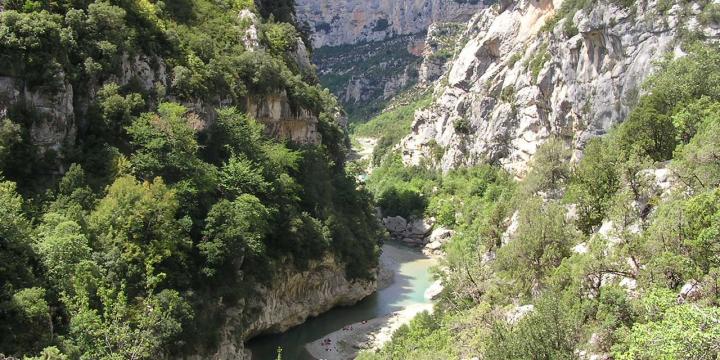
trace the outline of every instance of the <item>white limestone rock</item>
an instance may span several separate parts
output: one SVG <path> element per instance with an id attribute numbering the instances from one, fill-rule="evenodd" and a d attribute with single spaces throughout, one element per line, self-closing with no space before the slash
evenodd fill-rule
<path id="1" fill-rule="evenodd" d="M 423 238 L 431 232 L 433 228 L 434 224 L 434 219 L 430 218 L 431 219 L 417 219 L 410 222 L 407 225 L 406 231 L 409 236 L 421 237 Z"/>
<path id="2" fill-rule="evenodd" d="M 695 280 L 691 280 L 682 287 L 678 296 L 678 302 L 692 301 L 696 301 L 702 298 L 703 294 L 703 289 L 701 283 Z"/>
<path id="3" fill-rule="evenodd" d="M 533 311 L 534 311 L 534 305 L 524 305 L 522 306 L 518 306 L 510 310 L 506 315 L 506 322 L 512 325 L 516 324 L 523 318 Z"/>
<path id="4" fill-rule="evenodd" d="M 562 31 L 565 19 L 560 21 L 549 33 L 539 31 L 560 3 L 549 0 L 521 0 L 500 8 L 487 8 L 471 19 L 460 41 L 467 43 L 453 60 L 443 78 L 448 81 L 437 83 L 433 102 L 428 109 L 417 113 L 412 128 L 412 133 L 401 141 L 402 160 L 409 165 L 417 165 L 434 158 L 433 149 L 444 148 L 444 155 L 435 165 L 445 171 L 462 166 L 470 166 L 485 162 L 498 163 L 522 178 L 527 169 L 527 163 L 540 145 L 553 135 L 560 136 L 570 141 L 576 160 L 589 139 L 604 134 L 614 125 L 624 120 L 641 91 L 641 84 L 654 69 L 654 63 L 668 53 L 676 50 L 679 12 L 671 12 L 665 17 L 657 16 L 657 0 L 635 4 L 635 14 L 608 3 L 599 3 L 589 10 L 577 12 L 573 19 L 580 33 L 569 39 Z M 454 129 L 457 121 L 467 121 L 470 129 L 467 133 Z M 701 29 L 708 37 L 717 39 L 715 32 L 710 27 Z"/>
<path id="5" fill-rule="evenodd" d="M 455 233 L 455 231 L 442 227 L 436 227 L 432 232 L 429 237 L 429 242 L 435 242 L 444 243 L 450 240 Z"/>
<path id="6" fill-rule="evenodd" d="M 363 42 L 383 40 L 396 35 L 415 34 L 424 32 L 430 24 L 440 21 L 467 21 L 475 12 L 484 7 L 483 2 L 471 3 L 460 3 L 455 1 L 437 0 L 371 0 L 367 1 L 353 0 L 296 0 L 296 12 L 300 22 L 307 22 L 313 31 L 313 47 L 333 46 Z"/>
<path id="7" fill-rule="evenodd" d="M 444 289 L 444 285 L 443 287 L 441 280 L 437 280 L 427 288 L 424 294 L 425 299 L 432 300 L 433 300 L 437 299 Z"/>

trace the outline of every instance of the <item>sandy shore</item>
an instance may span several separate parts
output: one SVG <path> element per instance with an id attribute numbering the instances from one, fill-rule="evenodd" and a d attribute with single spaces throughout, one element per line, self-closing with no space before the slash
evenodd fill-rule
<path id="1" fill-rule="evenodd" d="M 401 326 L 408 323 L 419 313 L 425 311 L 432 311 L 433 304 L 416 304 L 411 305 L 400 311 L 381 317 L 349 325 L 343 330 L 339 330 L 306 345 L 308 352 L 317 359 L 328 360 L 341 360 L 354 359 L 361 350 L 372 349 L 377 349 L 390 340 L 394 332 Z"/>

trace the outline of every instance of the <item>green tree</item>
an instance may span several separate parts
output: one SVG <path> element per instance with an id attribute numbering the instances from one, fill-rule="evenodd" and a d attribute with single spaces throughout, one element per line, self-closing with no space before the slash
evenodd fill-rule
<path id="1" fill-rule="evenodd" d="M 617 129 L 617 141 L 623 154 L 638 154 L 647 156 L 657 161 L 662 161 L 671 159 L 676 145 L 676 131 L 674 126 L 672 117 L 666 112 L 661 109 L 663 107 L 653 102 L 658 100 L 653 97 L 646 97 L 641 99 L 640 104 L 632 111 L 630 115 L 621 126 Z"/>
<path id="2" fill-rule="evenodd" d="M 226 197 L 233 198 L 240 196 L 242 194 L 263 194 L 269 189 L 270 185 L 263 176 L 261 167 L 255 164 L 243 156 L 232 156 L 227 164 L 221 169 L 219 178 L 220 188 Z"/>
<path id="3" fill-rule="evenodd" d="M 73 275 L 75 270 L 75 266 L 84 260 L 90 260 L 92 251 L 89 245 L 89 241 L 83 230 L 79 224 L 56 213 L 49 213 L 43 216 L 43 223 L 40 227 L 40 233 L 35 248 L 47 271 L 47 277 L 59 290 L 67 295 L 71 295 Z"/>
<path id="4" fill-rule="evenodd" d="M 256 197 L 248 194 L 243 194 L 233 201 L 222 200 L 211 209 L 208 215 L 204 232 L 205 237 L 198 247 L 205 257 L 208 265 L 203 270 L 209 275 L 214 275 L 217 268 L 221 267 L 229 259 L 231 264 L 236 268 L 241 268 L 246 257 L 260 259 L 267 255 L 264 241 L 268 231 L 271 213 Z"/>
<path id="5" fill-rule="evenodd" d="M 720 315 L 720 309 L 712 307 L 701 307 L 691 304 L 684 304 L 672 306 L 663 312 L 658 319 L 635 324 L 627 336 L 613 348 L 613 356 L 620 360 L 671 359 L 708 360 L 715 359 L 720 349 L 720 325 L 717 320 Z"/>
<path id="6" fill-rule="evenodd" d="M 196 114 L 188 113 L 186 108 L 180 105 L 171 103 L 159 104 L 158 113 L 147 113 L 134 120 L 127 130 L 131 138 L 131 143 L 136 150 L 130 159 L 134 173 L 141 179 L 148 180 L 159 177 L 173 185 L 182 204 L 184 213 L 190 214 L 197 219 L 201 217 L 202 208 L 208 205 L 216 188 L 217 178 L 217 168 L 201 160 L 199 156 L 200 146 L 196 137 L 196 130 L 202 126 L 202 121 Z"/>
<path id="7" fill-rule="evenodd" d="M 599 138 L 590 141 L 585 149 L 583 158 L 574 169 L 566 197 L 577 205 L 578 217 L 578 228 L 587 234 L 591 233 L 595 227 L 599 226 L 605 217 L 610 201 L 620 186 L 620 176 L 617 171 L 617 158 L 610 140 Z"/>
<path id="8" fill-rule="evenodd" d="M 16 187 L 14 183 L 0 180 L 0 284 L 0 333 L 5 334 L 17 334 L 17 337 L 0 337 L 0 348 L 9 353 L 21 352 L 24 346 L 30 348 L 35 347 L 35 341 L 42 338 L 42 334 L 46 332 L 44 328 L 40 334 L 24 326 L 22 317 L 12 305 L 14 296 L 18 290 L 34 286 L 36 280 L 32 266 L 27 266 L 35 261 L 30 244 L 30 236 L 31 230 L 30 223 L 23 212 L 24 200 L 16 193 Z"/>
<path id="9" fill-rule="evenodd" d="M 706 120 L 697 133 L 688 144 L 680 147 L 673 163 L 677 176 L 686 184 L 692 188 L 698 189 L 711 189 L 720 185 L 720 145 L 717 140 L 720 136 L 720 119 L 715 112 L 713 117 Z"/>
<path id="10" fill-rule="evenodd" d="M 583 315 L 581 305 L 574 294 L 551 294 L 545 296 L 538 301 L 532 312 L 527 315 L 514 325 L 508 325 L 502 320 L 495 323 L 485 356 L 489 360 L 495 360 L 514 359 L 518 360 L 551 359 L 576 359 L 575 350 L 581 339 L 578 331 L 582 324 Z"/>
<path id="11" fill-rule="evenodd" d="M 142 115 L 129 126 L 127 130 L 132 139 L 131 142 L 137 150 L 131 159 L 135 171 L 140 178 L 148 180 L 158 176 L 163 177 L 166 181 L 177 182 L 192 174 L 200 167 L 197 155 L 199 147 L 195 134 L 195 130 L 191 126 L 191 121 L 200 121 L 197 117 L 187 113 L 187 109 L 180 105 L 171 103 L 164 103 L 159 106 L 158 113 L 147 113 Z"/>
<path id="12" fill-rule="evenodd" d="M 509 243 L 498 250 L 496 264 L 499 270 L 505 273 L 508 279 L 515 282 L 519 290 L 527 294 L 544 284 L 545 279 L 563 260 L 571 254 L 571 249 L 578 235 L 566 219 L 565 210 L 562 206 L 552 203 L 544 204 L 539 198 L 532 198 L 523 204 L 520 210 L 518 227 L 514 236 Z"/>
<path id="13" fill-rule="evenodd" d="M 530 171 L 525 181 L 525 186 L 531 194 L 546 193 L 553 191 L 557 191 L 562 186 L 566 184 L 570 177 L 570 170 L 569 163 L 571 152 L 560 138 L 552 138 L 539 147 L 530 164 Z"/>
<path id="14" fill-rule="evenodd" d="M 714 122 L 720 122 L 720 102 L 711 100 L 708 96 L 704 96 L 699 99 L 693 101 L 686 105 L 680 110 L 675 112 L 672 118 L 673 124 L 677 133 L 678 141 L 682 144 L 687 144 L 697 133 L 701 126 Z"/>
<path id="15" fill-rule="evenodd" d="M 3 168 L 5 158 L 10 154 L 11 147 L 18 143 L 22 140 L 21 135 L 21 128 L 19 124 L 16 124 L 10 120 L 6 118 L 0 118 L 0 169 Z"/>
<path id="16" fill-rule="evenodd" d="M 69 360 L 69 357 L 61 352 L 56 346 L 51 346 L 46 348 L 41 352 L 39 356 L 33 357 L 25 357 L 24 360 Z"/>
<path id="17" fill-rule="evenodd" d="M 100 359 L 104 360 L 135 359 L 154 359 L 162 356 L 165 350 L 164 345 L 172 341 L 179 333 L 183 322 L 192 318 L 192 311 L 186 301 L 175 290 L 164 290 L 155 295 L 130 301 L 123 291 L 101 286 L 99 292 L 102 310 L 83 308 L 73 314 L 70 324 L 70 333 L 73 344 L 79 351 L 79 359 Z"/>
<path id="18" fill-rule="evenodd" d="M 50 308 L 46 300 L 46 290 L 38 287 L 29 288 L 23 289 L 14 294 L 12 300 L 13 304 L 26 319 L 31 322 L 40 322 L 44 325 L 51 341 L 54 336 L 54 328 Z"/>
<path id="19" fill-rule="evenodd" d="M 98 100 L 101 111 L 102 118 L 106 127 L 110 130 L 113 137 L 118 138 L 122 138 L 122 130 L 131 123 L 133 118 L 138 115 L 140 110 L 144 107 L 145 103 L 141 95 L 137 93 L 132 93 L 124 96 L 120 94 L 120 87 L 115 83 L 107 83 L 98 92 Z"/>
<path id="20" fill-rule="evenodd" d="M 101 200 L 96 208 L 90 215 L 89 226 L 95 242 L 100 248 L 101 266 L 108 268 L 108 277 L 118 285 L 127 281 L 131 295 L 142 290 L 151 292 L 168 276 L 186 277 L 182 268 L 174 268 L 172 272 L 163 272 L 163 266 L 172 258 L 172 263 L 181 264 L 191 244 L 188 234 L 190 224 L 188 219 L 176 219 L 180 204 L 176 198 L 174 191 L 170 190 L 160 178 L 156 179 L 152 182 L 139 182 L 131 177 L 121 177 L 111 185 L 106 196 Z"/>

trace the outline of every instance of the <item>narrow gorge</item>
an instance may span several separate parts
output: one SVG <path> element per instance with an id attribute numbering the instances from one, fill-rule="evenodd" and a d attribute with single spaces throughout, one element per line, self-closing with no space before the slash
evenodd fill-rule
<path id="1" fill-rule="evenodd" d="M 0 359 L 86 360 L 155 359 L 339 360 L 452 359 L 464 360 L 549 359 L 611 360 L 674 359 L 710 360 L 720 356 L 720 59 L 720 0 L 338 0 L 0 0 Z"/>

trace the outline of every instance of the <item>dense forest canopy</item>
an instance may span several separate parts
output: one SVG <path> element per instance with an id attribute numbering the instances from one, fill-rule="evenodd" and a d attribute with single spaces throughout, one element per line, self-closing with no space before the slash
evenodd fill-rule
<path id="1" fill-rule="evenodd" d="M 0 76 L 41 94 L 69 94 L 73 109 L 67 135 L 51 146 L 37 143 L 32 129 L 54 119 L 28 104 L 3 98 L 0 124 L 0 354 L 53 359 L 155 359 L 165 356 L 212 351 L 217 344 L 223 311 L 253 296 L 258 286 L 271 283 L 276 271 L 287 266 L 302 269 L 330 254 L 345 266 L 347 278 L 373 278 L 381 234 L 368 193 L 357 190 L 357 183 L 343 170 L 348 141 L 337 119 L 337 101 L 318 85 L 313 69 L 303 68 L 293 57 L 301 35 L 293 21 L 293 3 L 243 0 L 96 0 L 8 1 L 4 2 L 0 18 Z M 285 92 L 293 111 L 307 110 L 318 119 L 322 144 L 303 145 L 269 137 L 262 124 L 245 114 L 248 100 Z M 146 63 L 155 82 L 138 77 L 124 78 L 136 58 Z M 256 27 L 258 44 L 244 42 L 251 27 Z"/>

